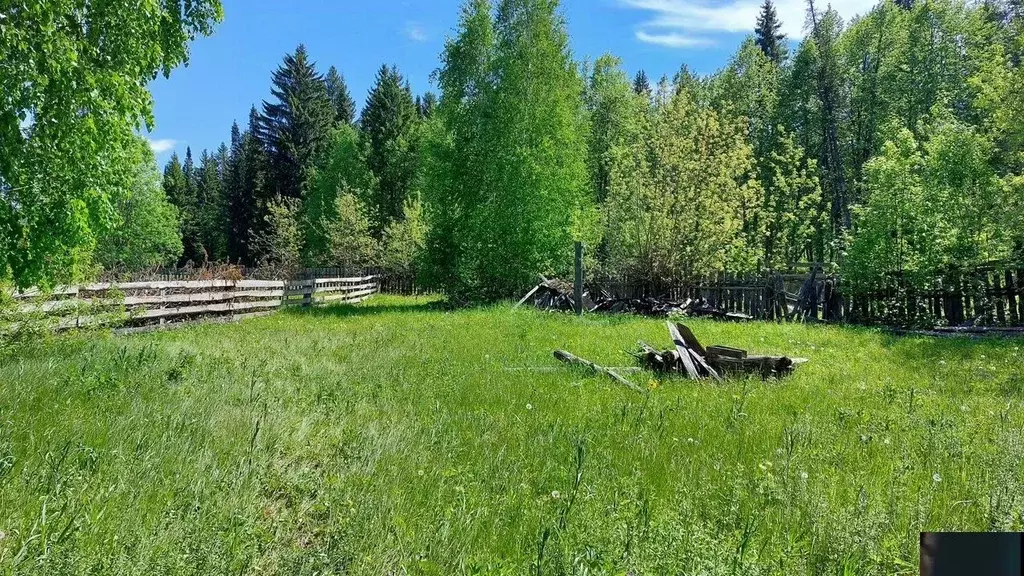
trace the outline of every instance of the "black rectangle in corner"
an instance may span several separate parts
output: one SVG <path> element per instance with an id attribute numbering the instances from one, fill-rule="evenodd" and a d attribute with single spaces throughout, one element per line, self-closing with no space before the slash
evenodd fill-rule
<path id="1" fill-rule="evenodd" d="M 930 532 L 920 534 L 920 569 L 922 576 L 1024 576 L 1024 566 L 1022 566 L 1022 533 L 992 532 Z"/>

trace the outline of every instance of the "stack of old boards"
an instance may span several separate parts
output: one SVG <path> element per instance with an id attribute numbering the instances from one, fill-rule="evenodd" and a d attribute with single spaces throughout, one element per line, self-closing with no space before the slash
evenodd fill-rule
<path id="1" fill-rule="evenodd" d="M 664 374 L 676 374 L 693 380 L 711 379 L 722 381 L 724 377 L 756 375 L 764 379 L 782 377 L 791 373 L 795 367 L 808 361 L 804 359 L 782 356 L 750 355 L 747 351 L 727 346 L 703 346 L 687 326 L 669 321 L 667 327 L 674 347 L 661 352 L 643 341 L 639 342 L 639 350 L 634 356 L 642 368 Z M 555 350 L 554 357 L 564 363 L 585 368 L 593 372 L 603 374 L 632 389 L 641 390 L 638 386 L 626 379 L 614 369 L 606 368 L 562 350 Z"/>

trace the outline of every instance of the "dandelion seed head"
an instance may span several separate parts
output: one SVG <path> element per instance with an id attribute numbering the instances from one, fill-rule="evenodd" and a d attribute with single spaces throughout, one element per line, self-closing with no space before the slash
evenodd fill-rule
<path id="1" fill-rule="evenodd" d="M 527 403 L 526 405 L 526 409 L 528 410 L 532 410 L 533 409 L 533 405 L 531 403 Z"/>
<path id="2" fill-rule="evenodd" d="M 806 471 L 802 471 L 800 474 L 801 479 L 805 481 L 808 479 L 808 474 Z"/>
<path id="3" fill-rule="evenodd" d="M 555 490 L 551 492 L 551 498 L 556 500 L 561 498 L 560 497 L 560 492 L 557 490 Z"/>

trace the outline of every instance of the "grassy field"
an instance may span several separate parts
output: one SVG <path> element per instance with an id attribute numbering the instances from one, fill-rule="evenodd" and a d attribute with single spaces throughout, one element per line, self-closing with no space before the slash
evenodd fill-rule
<path id="1" fill-rule="evenodd" d="M 423 300 L 380 297 L 361 306 L 295 311 L 232 325 L 208 325 L 128 337 L 84 333 L 9 350 L 0 360 L 0 573 L 183 574 L 913 574 L 917 568 L 917 533 L 923 529 L 1024 530 L 1023 342 L 896 338 L 868 329 L 690 321 L 701 340 L 812 359 L 784 381 L 738 380 L 721 385 L 630 376 L 650 390 L 644 396 L 602 379 L 567 370 L 543 372 L 508 369 L 555 365 L 550 351 L 562 347 L 605 365 L 629 365 L 624 352 L 640 338 L 663 347 L 670 344 L 662 321 L 621 316 L 576 317 L 500 307 L 450 312 L 434 310 Z"/>

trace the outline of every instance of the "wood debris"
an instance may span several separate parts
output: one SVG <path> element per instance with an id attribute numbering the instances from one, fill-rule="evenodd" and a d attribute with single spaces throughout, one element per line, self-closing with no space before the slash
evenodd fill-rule
<path id="1" fill-rule="evenodd" d="M 724 376 L 760 375 L 764 379 L 782 377 L 791 373 L 795 367 L 808 361 L 804 359 L 775 356 L 749 355 L 747 351 L 727 346 L 713 346 L 703 347 L 689 328 L 684 325 L 667 322 L 669 333 L 675 348 L 660 351 L 646 343 L 639 341 L 639 351 L 634 355 L 642 367 L 656 372 L 680 374 L 695 380 L 710 378 L 721 381 Z"/>
<path id="2" fill-rule="evenodd" d="M 616 297 L 601 289 L 586 287 L 583 293 L 583 309 L 587 312 L 627 313 L 655 317 L 665 317 L 671 315 L 680 315 L 694 317 L 709 317 L 722 320 L 737 321 L 746 321 L 754 319 L 750 315 L 738 312 L 731 312 L 715 308 L 702 299 L 687 299 L 680 301 L 667 298 L 646 297 L 638 298 L 624 298 Z M 529 302 L 536 308 L 546 310 L 576 312 L 573 284 L 557 279 L 548 279 L 542 278 L 542 282 L 528 292 L 516 305 L 517 307 Z"/>

